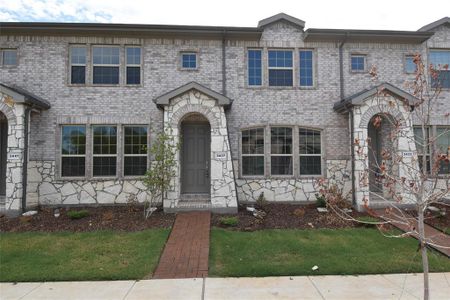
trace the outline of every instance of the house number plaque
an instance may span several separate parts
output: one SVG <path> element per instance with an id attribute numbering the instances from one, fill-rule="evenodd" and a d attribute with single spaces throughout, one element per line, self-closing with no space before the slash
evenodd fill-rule
<path id="1" fill-rule="evenodd" d="M 215 152 L 215 159 L 218 160 L 222 160 L 222 161 L 227 159 L 227 153 L 225 152 Z"/>

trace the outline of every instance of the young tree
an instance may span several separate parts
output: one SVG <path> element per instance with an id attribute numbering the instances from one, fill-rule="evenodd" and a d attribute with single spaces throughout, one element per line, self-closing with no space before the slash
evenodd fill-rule
<path id="1" fill-rule="evenodd" d="M 179 144 L 175 142 L 173 135 L 168 132 L 163 131 L 158 134 L 149 151 L 153 159 L 149 169 L 146 173 L 144 179 L 144 184 L 147 186 L 150 196 L 144 204 L 144 215 L 146 219 L 152 214 L 155 209 L 153 206 L 154 203 L 162 202 L 167 192 L 170 188 L 174 177 L 176 174 L 176 154 L 179 148 Z"/>
<path id="2" fill-rule="evenodd" d="M 359 160 L 365 165 L 364 175 L 359 182 L 360 186 L 370 186 L 369 191 L 371 197 L 383 202 L 386 207 L 382 214 L 385 222 L 375 222 L 381 225 L 387 223 L 399 225 L 406 229 L 406 233 L 395 235 L 385 235 L 391 237 L 403 237 L 412 235 L 418 238 L 421 254 L 424 279 L 424 299 L 429 299 L 429 271 L 427 250 L 428 246 L 438 247 L 444 249 L 450 245 L 438 245 L 436 237 L 425 236 L 425 223 L 429 207 L 436 204 L 443 205 L 450 205 L 444 201 L 449 194 L 449 176 L 438 176 L 444 172 L 448 175 L 449 165 L 449 148 L 439 147 L 439 142 L 450 135 L 449 129 L 441 128 L 434 132 L 430 130 L 431 118 L 438 116 L 449 125 L 449 111 L 441 111 L 439 105 L 441 89 L 440 82 L 444 79 L 442 70 L 448 70 L 448 65 L 425 67 L 420 54 L 416 54 L 414 58 L 416 69 L 414 80 L 406 83 L 406 90 L 416 98 L 413 102 L 406 100 L 390 100 L 386 104 L 387 94 L 385 90 L 379 89 L 373 100 L 380 108 L 381 113 L 377 114 L 370 122 L 374 131 L 379 130 L 385 140 L 380 146 L 378 138 L 376 142 L 370 135 L 366 141 L 354 140 L 355 160 Z M 336 189 L 333 183 L 321 178 L 318 183 L 321 194 L 325 197 L 328 207 L 339 216 L 348 220 L 357 221 L 343 209 L 341 203 L 342 193 Z M 412 157 L 399 150 L 399 143 L 409 143 L 416 144 L 416 151 L 411 151 Z M 404 117 L 400 119 L 385 112 L 387 106 L 394 111 L 402 111 Z M 376 217 L 380 214 L 367 205 L 369 199 L 365 199 L 365 209 Z M 375 81 L 379 80 L 374 66 L 370 73 Z M 405 203 L 414 209 L 413 214 L 404 210 Z M 368 151 L 364 151 L 364 145 L 368 145 Z"/>

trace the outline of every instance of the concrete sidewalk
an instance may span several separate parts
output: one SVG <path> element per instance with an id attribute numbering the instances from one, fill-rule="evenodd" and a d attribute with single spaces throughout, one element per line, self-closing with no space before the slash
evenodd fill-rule
<path id="1" fill-rule="evenodd" d="M 390 274 L 388 275 L 339 276 L 307 276 L 285 277 L 245 278 L 164 279 L 133 281 L 66 282 L 26 283 L 0 283 L 0 299 L 62 299 L 66 300 L 75 299 L 106 299 L 110 300 L 119 299 L 181 299 L 185 300 L 192 299 L 256 299 L 362 299 L 366 300 L 375 299 L 422 299 L 422 274 Z M 431 299 L 450 299 L 450 273 L 434 273 L 430 275 L 431 287 Z"/>

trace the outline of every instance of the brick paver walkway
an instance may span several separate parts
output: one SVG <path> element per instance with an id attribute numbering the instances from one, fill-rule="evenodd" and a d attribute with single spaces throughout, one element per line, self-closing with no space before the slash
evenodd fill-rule
<path id="1" fill-rule="evenodd" d="M 440 231 L 429 225 L 425 224 L 424 231 L 425 229 L 425 237 L 431 241 L 432 243 L 431 247 L 442 253 L 448 257 L 450 257 L 450 236 Z M 411 227 L 399 222 L 392 221 L 391 224 L 405 232 L 410 231 Z M 417 222 L 413 217 L 408 221 L 414 228 L 418 228 Z M 383 210 L 375 210 L 375 212 L 381 219 L 386 212 Z M 389 214 L 388 219 L 392 220 L 396 217 L 392 214 Z M 412 234 L 410 235 L 417 239 L 417 234 Z"/>
<path id="2" fill-rule="evenodd" d="M 153 278 L 163 279 L 174 278 L 190 278 L 207 277 L 208 273 L 209 242 L 210 232 L 210 224 L 211 212 L 185 212 L 177 215 L 174 225 L 155 272 Z"/>

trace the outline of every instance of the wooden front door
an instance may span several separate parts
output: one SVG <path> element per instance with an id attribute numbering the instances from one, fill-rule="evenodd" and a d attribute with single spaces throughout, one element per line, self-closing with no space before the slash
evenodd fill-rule
<path id="1" fill-rule="evenodd" d="M 210 125 L 207 123 L 182 123 L 182 170 L 181 193 L 200 194 L 210 194 L 210 188 Z"/>

